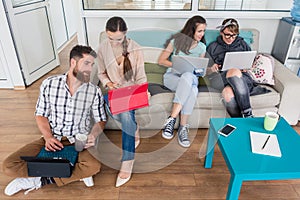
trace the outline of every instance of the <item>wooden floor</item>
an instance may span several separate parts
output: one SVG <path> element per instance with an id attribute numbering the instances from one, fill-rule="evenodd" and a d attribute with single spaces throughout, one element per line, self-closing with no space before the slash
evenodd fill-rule
<path id="1" fill-rule="evenodd" d="M 230 176 L 224 161 L 218 148 L 216 150 L 214 161 L 212 169 L 204 169 L 203 164 L 203 158 L 199 160 L 199 150 L 206 136 L 207 129 L 201 129 L 191 131 L 197 134 L 190 148 L 177 160 L 168 166 L 153 172 L 133 174 L 130 182 L 119 188 L 114 187 L 115 182 L 118 171 L 107 166 L 103 165 L 101 172 L 94 177 L 95 186 L 91 188 L 86 188 L 82 182 L 73 183 L 60 188 L 55 185 L 49 185 L 25 195 L 21 192 L 11 197 L 5 196 L 3 192 L 4 188 L 12 179 L 1 172 L 0 177 L 0 199 L 66 199 L 216 199 L 225 199 Z M 23 91 L 5 90 L 0 90 L 0 165 L 9 153 L 11 153 L 23 145 L 33 140 L 38 138 L 40 134 L 34 120 L 34 113 L 35 105 L 38 95 L 38 88 L 44 78 L 50 75 L 65 72 L 68 68 L 68 55 L 70 47 L 69 45 L 60 54 L 61 62 L 61 66 L 55 69 Z M 245 200 L 256 199 L 278 199 L 293 200 L 300 199 L 300 180 L 290 180 L 288 181 L 263 181 L 245 182 L 242 187 L 239 199 Z M 159 131 L 155 131 L 158 133 L 149 138 L 143 138 L 137 152 L 149 152 L 167 145 L 168 141 L 162 139 Z M 121 136 L 119 131 L 106 131 L 106 135 L 119 145 L 121 141 Z M 300 133 L 299 125 L 294 127 L 297 132 Z M 148 131 L 141 131 L 142 138 Z"/>

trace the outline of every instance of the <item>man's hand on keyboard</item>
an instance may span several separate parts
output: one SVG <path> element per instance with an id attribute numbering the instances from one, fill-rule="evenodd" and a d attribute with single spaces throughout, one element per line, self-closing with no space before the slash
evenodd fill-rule
<path id="1" fill-rule="evenodd" d="M 88 137 L 87 142 L 84 148 L 86 149 L 95 145 L 95 140 L 97 139 L 93 136 L 95 135 L 89 134 Z"/>
<path id="2" fill-rule="evenodd" d="M 45 142 L 45 149 L 48 151 L 58 151 L 62 149 L 63 148 L 63 144 L 58 140 L 54 137 L 45 138 L 44 136 Z"/>

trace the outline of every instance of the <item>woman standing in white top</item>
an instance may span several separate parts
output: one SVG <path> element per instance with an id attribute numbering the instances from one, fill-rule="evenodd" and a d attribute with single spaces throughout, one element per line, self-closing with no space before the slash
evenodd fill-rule
<path id="1" fill-rule="evenodd" d="M 140 46 L 132 40 L 126 37 L 127 26 L 124 20 L 120 17 L 112 17 L 107 21 L 106 26 L 107 40 L 103 41 L 100 45 L 98 53 L 99 59 L 99 63 L 98 76 L 104 87 L 108 88 L 110 90 L 135 84 L 139 84 L 147 82 L 144 66 L 144 61 L 142 52 Z M 129 181 L 133 167 L 135 150 L 139 143 L 138 128 L 135 118 L 135 112 L 134 110 L 122 113 L 116 115 L 112 115 L 109 110 L 107 110 L 112 117 L 120 122 L 122 127 L 122 149 L 123 151 L 121 168 L 116 180 L 116 187 L 119 187 Z"/>

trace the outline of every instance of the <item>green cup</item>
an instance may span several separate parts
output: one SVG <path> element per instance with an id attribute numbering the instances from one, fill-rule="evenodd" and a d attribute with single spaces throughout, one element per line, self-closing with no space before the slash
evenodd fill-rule
<path id="1" fill-rule="evenodd" d="M 273 131 L 275 128 L 279 119 L 279 115 L 277 113 L 273 112 L 268 112 L 265 114 L 264 123 L 264 129 L 268 131 Z"/>

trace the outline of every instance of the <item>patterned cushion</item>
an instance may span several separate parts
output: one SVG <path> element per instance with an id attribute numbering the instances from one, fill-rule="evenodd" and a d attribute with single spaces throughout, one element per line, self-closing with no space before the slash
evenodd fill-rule
<path id="1" fill-rule="evenodd" d="M 255 59 L 253 63 L 252 69 L 248 71 L 251 76 L 255 82 L 262 84 L 274 85 L 274 80 L 273 76 L 274 68 L 274 62 L 273 57 L 270 56 L 265 54 L 258 54 Z"/>

